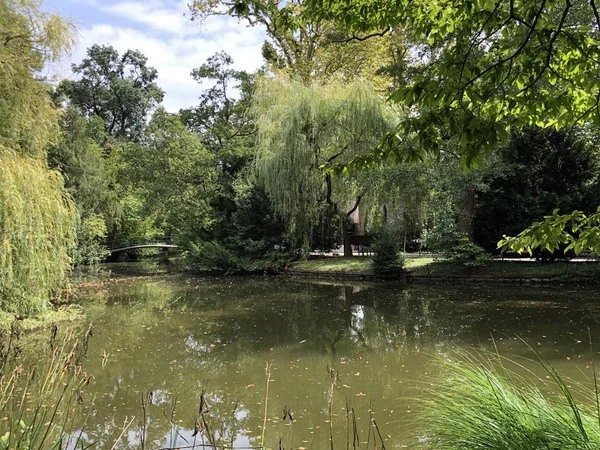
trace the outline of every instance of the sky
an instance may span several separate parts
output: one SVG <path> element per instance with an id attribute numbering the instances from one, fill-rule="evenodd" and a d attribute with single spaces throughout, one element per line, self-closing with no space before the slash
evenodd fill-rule
<path id="1" fill-rule="evenodd" d="M 176 112 L 181 108 L 195 105 L 201 92 L 209 86 L 199 84 L 190 77 L 190 72 L 201 65 L 216 52 L 223 50 L 233 58 L 235 70 L 253 71 L 262 65 L 261 46 L 267 36 L 262 28 L 252 27 L 226 16 L 208 18 L 203 23 L 191 22 L 186 0 L 127 0 L 123 1 L 107 0 L 44 0 L 45 9 L 66 16 L 79 27 L 78 45 L 71 55 L 54 68 L 60 78 L 72 78 L 71 64 L 80 62 L 86 56 L 86 49 L 93 44 L 112 45 L 121 54 L 129 49 L 141 51 L 148 59 L 148 64 L 158 70 L 158 84 L 166 93 L 162 104 L 169 112 Z"/>

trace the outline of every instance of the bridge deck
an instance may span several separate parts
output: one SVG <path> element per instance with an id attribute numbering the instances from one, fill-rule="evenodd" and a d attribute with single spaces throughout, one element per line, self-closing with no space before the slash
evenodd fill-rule
<path id="1" fill-rule="evenodd" d="M 130 245 L 109 249 L 111 253 L 123 251 L 136 249 L 143 248 L 177 248 L 180 246 L 173 244 L 163 244 L 158 243 L 154 244 L 140 244 Z"/>

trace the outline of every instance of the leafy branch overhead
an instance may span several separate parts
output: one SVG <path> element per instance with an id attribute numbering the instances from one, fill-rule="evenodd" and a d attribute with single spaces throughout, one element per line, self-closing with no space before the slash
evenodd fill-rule
<path id="1" fill-rule="evenodd" d="M 412 52 L 419 55 L 424 69 L 413 76 L 407 86 L 396 90 L 390 97 L 390 101 L 404 105 L 408 114 L 395 131 L 367 157 L 369 163 L 383 161 L 404 154 L 403 143 L 412 142 L 435 154 L 439 152 L 445 141 L 454 136 L 460 144 L 459 151 L 463 164 L 469 167 L 480 167 L 484 153 L 505 137 L 510 129 L 533 125 L 561 128 L 599 119 L 600 83 L 598 68 L 600 61 L 600 15 L 595 0 L 543 0 L 535 2 L 523 0 L 476 0 L 431 2 L 423 0 L 402 0 L 392 3 L 381 0 L 307 0 L 307 20 L 331 21 L 353 32 L 369 33 L 390 28 L 405 28 L 411 31 L 413 38 Z M 360 167 L 361 159 L 356 159 L 353 164 Z"/>
<path id="2" fill-rule="evenodd" d="M 557 250 L 563 250 L 565 254 L 571 250 L 578 256 L 584 251 L 592 251 L 600 255 L 600 206 L 595 213 L 587 215 L 580 211 L 574 211 L 568 214 L 560 215 L 558 209 L 554 210 L 552 215 L 546 216 L 543 221 L 536 222 L 515 237 L 505 237 L 497 244 L 502 251 L 511 250 L 519 253 L 528 252 L 531 256 L 534 248 L 539 248 L 553 252 Z"/>

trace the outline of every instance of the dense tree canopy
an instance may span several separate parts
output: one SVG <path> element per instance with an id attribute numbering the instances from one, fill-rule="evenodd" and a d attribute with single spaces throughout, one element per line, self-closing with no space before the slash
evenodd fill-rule
<path id="1" fill-rule="evenodd" d="M 508 135 L 508 129 L 531 125 L 563 127 L 599 118 L 600 79 L 597 75 L 600 47 L 597 31 L 600 24 L 600 15 L 594 0 L 546 0 L 539 2 L 507 0 L 482 0 L 429 2 L 420 0 L 392 2 L 364 0 L 307 0 L 313 18 L 331 21 L 350 30 L 367 33 L 405 27 L 411 30 L 414 52 L 418 52 L 426 69 L 415 75 L 408 86 L 397 90 L 390 98 L 395 102 L 400 102 L 414 112 L 402 122 L 398 133 L 389 136 L 385 143 L 366 160 L 357 161 L 358 166 L 379 160 L 395 153 L 403 154 L 407 141 L 415 139 L 425 150 L 437 152 L 448 137 L 457 135 L 463 163 L 469 167 L 481 165 L 482 154 Z"/>
<path id="2" fill-rule="evenodd" d="M 106 131 L 109 135 L 136 140 L 140 139 L 149 113 L 162 101 L 163 91 L 156 85 L 157 71 L 152 67 L 147 66 L 147 57 L 138 51 L 130 50 L 121 55 L 111 46 L 101 46 L 94 44 L 87 51 L 87 57 L 78 65 L 73 65 L 72 71 L 81 77 L 77 81 L 65 80 L 60 89 L 68 98 L 72 104 L 78 107 L 88 115 L 101 117 L 104 122 Z"/>
<path id="3" fill-rule="evenodd" d="M 515 235 L 556 208 L 562 211 L 583 210 L 589 213 L 594 211 L 600 201 L 598 179 L 599 160 L 597 150 L 584 133 L 572 133 L 534 127 L 525 129 L 520 133 L 512 133 L 508 141 L 500 147 L 493 159 L 494 168 L 487 169 L 481 183 L 483 188 L 478 194 L 477 214 L 475 220 L 475 241 L 491 252 L 495 250 L 499 239 L 504 235 Z"/>
<path id="4" fill-rule="evenodd" d="M 159 108 L 153 116 L 145 132 L 143 146 L 131 146 L 127 156 L 132 163 L 127 171 L 135 182 L 132 187 L 136 196 L 144 201 L 144 215 L 154 221 L 155 226 L 167 234 L 176 236 L 187 235 L 196 236 L 206 234 L 212 222 L 210 203 L 215 187 L 215 169 L 214 156 L 203 146 L 200 138 L 187 130 L 178 115 L 170 114 Z"/>
<path id="5" fill-rule="evenodd" d="M 307 247 L 309 243 L 309 232 L 312 226 L 318 222 L 320 210 L 328 205 L 332 207 L 335 213 L 345 218 L 354 208 L 350 203 L 358 204 L 365 193 L 360 186 L 350 179 L 342 180 L 322 171 L 338 161 L 347 161 L 354 156 L 370 149 L 387 129 L 388 124 L 381 100 L 368 85 L 361 83 L 343 84 L 336 81 L 325 86 L 314 83 L 306 86 L 298 82 L 273 78 L 264 80 L 257 91 L 256 108 L 258 132 L 257 167 L 259 177 L 271 199 L 276 212 L 285 219 L 291 233 Z"/>

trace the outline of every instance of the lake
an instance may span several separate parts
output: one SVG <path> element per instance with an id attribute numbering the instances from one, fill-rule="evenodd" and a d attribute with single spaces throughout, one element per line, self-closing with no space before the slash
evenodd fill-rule
<path id="1" fill-rule="evenodd" d="M 123 275 L 79 288 L 86 314 L 95 327 L 84 366 L 95 378 L 84 397 L 89 416 L 83 433 L 87 440 L 98 442 L 97 448 L 110 448 L 122 431 L 124 422 L 136 416 L 118 444 L 119 449 L 140 448 L 143 397 L 146 401 L 146 448 L 162 448 L 174 443 L 182 448 L 203 443 L 200 434 L 193 436 L 202 395 L 206 421 L 216 435 L 225 435 L 237 448 L 260 446 L 263 430 L 267 363 L 270 369 L 265 438 L 266 448 L 288 448 L 330 449 L 329 394 L 332 369 L 335 380 L 332 409 L 335 448 L 344 448 L 353 426 L 345 408 L 354 409 L 360 442 L 372 441 L 369 417 L 374 418 L 387 448 L 413 448 L 422 439 L 418 427 L 419 400 L 430 387 L 437 359 L 454 357 L 456 349 L 489 349 L 517 360 L 544 378 L 543 368 L 531 361 L 536 356 L 522 340 L 528 343 L 564 375 L 585 382 L 592 374 L 588 326 L 594 339 L 600 341 L 600 293 L 591 290 L 556 287 L 511 288 L 504 286 L 431 286 L 396 283 L 328 282 L 282 276 L 256 277 L 206 277 L 180 274 L 137 277 Z M 291 422 L 285 411 L 291 410 L 295 422 Z"/>

